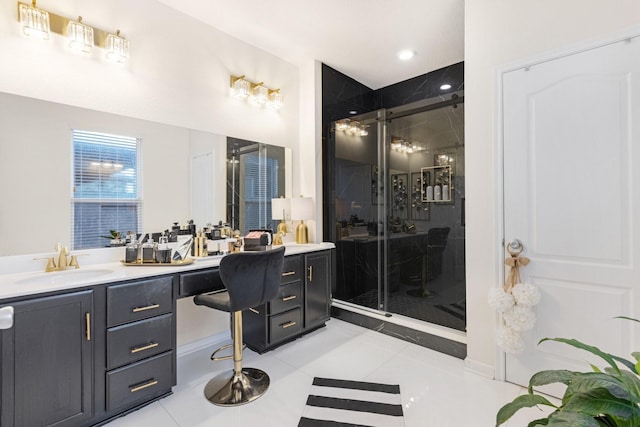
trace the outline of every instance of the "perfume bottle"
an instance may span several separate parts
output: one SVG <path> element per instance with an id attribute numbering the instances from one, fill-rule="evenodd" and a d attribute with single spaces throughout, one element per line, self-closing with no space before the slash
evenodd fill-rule
<path id="1" fill-rule="evenodd" d="M 156 252 L 156 261 L 159 263 L 171 263 L 171 250 L 168 244 L 168 237 L 164 233 L 159 237 L 159 241 L 157 245 Z"/>
<path id="2" fill-rule="evenodd" d="M 138 243 L 136 239 L 133 239 L 131 242 L 126 245 L 125 252 L 125 262 L 128 263 L 137 263 L 139 259 L 139 247 Z"/>
<path id="3" fill-rule="evenodd" d="M 142 262 L 145 263 L 151 263 L 155 262 L 155 245 L 152 238 L 151 237 L 148 241 L 142 244 Z"/>

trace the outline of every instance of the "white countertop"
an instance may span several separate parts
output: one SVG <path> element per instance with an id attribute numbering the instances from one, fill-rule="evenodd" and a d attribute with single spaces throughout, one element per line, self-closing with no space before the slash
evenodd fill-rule
<path id="1" fill-rule="evenodd" d="M 0 257 L 0 300 L 49 292 L 65 290 L 87 286 L 109 283 L 175 273 L 206 268 L 217 267 L 223 255 L 194 259 L 193 263 L 187 265 L 147 266 L 124 266 L 120 260 L 124 258 L 124 247 L 71 252 L 79 257 L 80 268 L 54 272 L 43 272 L 47 261 L 33 258 L 39 258 L 54 257 L 57 261 L 57 255 L 51 253 L 4 257 Z M 285 255 L 292 255 L 334 248 L 334 243 L 315 243 L 305 244 L 285 243 Z"/>

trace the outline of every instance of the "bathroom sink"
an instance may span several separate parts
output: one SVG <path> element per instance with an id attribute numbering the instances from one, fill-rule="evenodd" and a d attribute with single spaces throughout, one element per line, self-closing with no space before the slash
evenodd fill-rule
<path id="1" fill-rule="evenodd" d="M 37 285 L 48 285 L 65 284 L 91 280 L 113 273 L 113 270 L 109 269 L 74 269 L 72 270 L 68 270 L 56 272 L 42 273 L 16 281 L 16 284 Z"/>

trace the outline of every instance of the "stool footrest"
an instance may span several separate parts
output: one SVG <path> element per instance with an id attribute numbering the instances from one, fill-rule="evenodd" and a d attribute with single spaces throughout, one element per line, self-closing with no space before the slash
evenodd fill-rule
<path id="1" fill-rule="evenodd" d="M 231 360 L 233 359 L 233 355 L 231 355 L 218 357 L 214 356 L 219 352 L 233 347 L 233 343 L 231 344 L 225 345 L 220 347 L 214 351 L 211 355 L 210 359 L 214 361 L 218 361 Z M 246 349 L 247 345 L 243 343 L 243 345 L 242 350 Z"/>

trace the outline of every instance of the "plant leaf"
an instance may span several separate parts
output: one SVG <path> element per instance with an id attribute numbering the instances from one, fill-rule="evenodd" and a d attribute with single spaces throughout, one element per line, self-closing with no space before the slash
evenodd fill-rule
<path id="1" fill-rule="evenodd" d="M 587 372 L 589 373 L 576 374 L 573 380 L 568 387 L 562 400 L 567 402 L 572 399 L 574 394 L 582 394 L 602 388 L 607 390 L 613 397 L 629 401 L 631 397 L 630 393 L 625 384 L 622 380 L 614 376 L 604 373 L 599 373 Z"/>
<path id="2" fill-rule="evenodd" d="M 638 319 L 625 316 L 617 316 L 613 318 L 616 319 L 624 319 L 629 320 L 640 323 L 640 320 Z"/>
<path id="3" fill-rule="evenodd" d="M 596 421 L 593 416 L 577 412 L 568 412 L 563 410 L 555 412 L 549 416 L 549 421 L 548 426 L 565 427 L 601 427 L 601 424 Z"/>
<path id="4" fill-rule="evenodd" d="M 609 354 L 604 352 L 597 347 L 585 344 L 579 341 L 574 339 L 558 338 L 544 338 L 539 341 L 538 345 L 539 344 L 546 341 L 554 341 L 564 343 L 573 347 L 587 351 L 595 355 L 600 357 L 607 362 L 610 366 L 616 370 L 620 370 L 615 362 L 613 356 Z"/>
<path id="5" fill-rule="evenodd" d="M 635 371 L 636 369 L 636 364 L 621 357 L 613 355 L 611 355 L 613 359 L 621 363 L 626 366 L 626 367 L 632 371 Z"/>
<path id="6" fill-rule="evenodd" d="M 566 370 L 545 370 L 537 373 L 532 376 L 529 382 L 529 393 L 533 393 L 533 387 L 546 385 L 554 383 L 561 383 L 567 385 L 571 382 L 576 375 L 581 375 L 578 373 Z"/>
<path id="7" fill-rule="evenodd" d="M 549 420 L 548 418 L 545 418 L 536 420 L 530 422 L 527 427 L 534 427 L 539 425 L 543 425 L 544 426 L 548 425 Z"/>
<path id="8" fill-rule="evenodd" d="M 636 361 L 640 361 L 640 352 L 633 352 L 631 353 L 634 358 Z"/>
<path id="9" fill-rule="evenodd" d="M 542 396 L 531 394 L 525 394 L 517 397 L 511 402 L 503 406 L 498 412 L 496 419 L 496 426 L 501 425 L 514 415 L 517 411 L 523 408 L 533 407 L 541 404 L 556 408 L 556 406 L 544 397 Z"/>
<path id="10" fill-rule="evenodd" d="M 563 412 L 577 412 L 589 415 L 592 417 L 603 414 L 607 414 L 627 419 L 634 417 L 640 417 L 640 408 L 627 400 L 619 399 L 614 397 L 605 388 L 600 388 L 581 393 L 574 393 L 571 397 L 563 406 Z"/>

